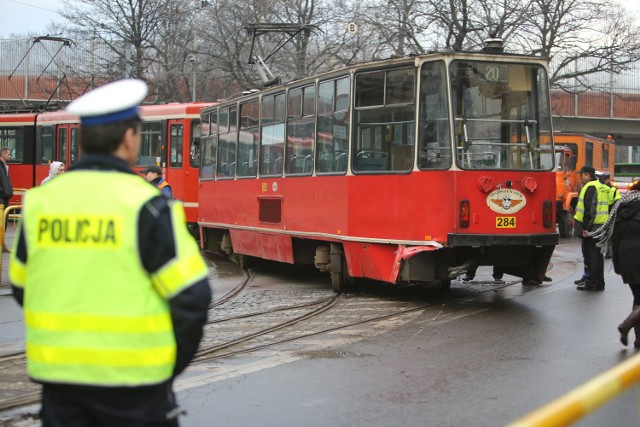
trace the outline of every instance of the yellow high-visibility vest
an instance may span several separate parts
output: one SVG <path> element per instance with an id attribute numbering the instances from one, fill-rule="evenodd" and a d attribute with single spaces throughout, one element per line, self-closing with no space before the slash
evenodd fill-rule
<path id="1" fill-rule="evenodd" d="M 617 187 L 613 186 L 612 185 L 609 189 L 609 204 L 612 205 L 619 199 L 621 198 L 620 192 L 618 191 Z"/>
<path id="2" fill-rule="evenodd" d="M 596 207 L 596 214 L 594 220 L 594 224 L 605 224 L 608 217 L 609 195 L 609 187 L 601 183 L 596 179 L 585 184 L 581 190 L 576 208 L 576 212 L 573 219 L 583 223 L 584 213 L 584 196 L 588 188 L 593 186 L 596 190 L 596 196 L 597 200 Z"/>
<path id="3" fill-rule="evenodd" d="M 23 222 L 27 252 L 26 265 L 16 258 L 16 247 L 12 253 L 9 272 L 13 285 L 24 288 L 27 367 L 28 374 L 34 381 L 104 386 L 133 386 L 159 384 L 171 378 L 176 360 L 176 345 L 168 300 L 185 288 L 207 276 L 207 269 L 196 244 L 186 230 L 184 212 L 181 206 L 170 201 L 177 257 L 151 276 L 143 268 L 138 248 L 138 216 L 145 203 L 161 193 L 138 176 L 108 171 L 80 170 L 62 175 L 45 186 L 31 189 L 23 202 Z M 126 190 L 114 192 L 108 196 L 100 190 L 108 180 L 110 187 Z"/>

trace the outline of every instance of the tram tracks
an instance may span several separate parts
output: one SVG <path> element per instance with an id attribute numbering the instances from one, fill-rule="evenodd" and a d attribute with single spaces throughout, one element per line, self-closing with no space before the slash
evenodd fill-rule
<path id="1" fill-rule="evenodd" d="M 386 320 L 439 306 L 435 303 L 397 299 L 396 292 L 364 295 L 335 294 L 331 291 L 321 292 L 302 289 L 289 292 L 288 297 L 297 302 L 293 304 L 283 304 L 281 294 L 267 290 L 256 291 L 247 289 L 247 285 L 255 278 L 253 272 L 245 270 L 237 285 L 220 298 L 211 302 L 211 308 L 225 306 L 223 310 L 212 310 L 206 326 L 205 337 L 193 363 L 200 364 L 218 359 L 255 352 L 263 349 L 325 334 L 337 333 L 364 325 Z M 19 370 L 23 378 L 17 381 L 22 387 L 3 387 L 9 395 L 0 397 L 0 412 L 38 403 L 40 396 L 39 386 L 29 382 L 25 375 L 24 352 L 15 352 L 0 357 L 0 372 L 6 370 L 6 364 L 13 363 L 14 376 Z M 463 301 L 513 285 L 515 281 L 449 300 L 443 303 L 436 317 L 451 303 Z M 245 306 L 250 306 L 250 311 L 238 309 Z M 216 317 L 216 311 L 226 315 Z M 247 322 L 254 327 L 249 328 Z"/>
<path id="2" fill-rule="evenodd" d="M 348 305 L 349 300 L 359 302 L 364 301 L 362 296 L 351 297 L 340 294 L 323 301 L 315 301 L 310 303 L 279 308 L 278 310 L 292 310 L 322 304 L 316 309 L 280 323 L 213 345 L 205 346 L 199 350 L 193 363 L 202 363 L 214 360 L 253 352 L 270 347 L 295 341 L 315 336 L 344 330 L 369 323 L 379 322 L 430 308 L 438 307 L 432 303 L 406 303 L 400 308 L 396 308 L 398 302 L 391 299 L 390 308 L 386 309 L 384 314 L 376 314 L 368 316 L 358 315 L 359 319 L 345 321 L 339 324 L 332 320 L 314 325 L 315 330 L 300 332 L 286 332 L 279 336 L 270 336 L 273 332 L 284 331 L 291 326 L 320 316 L 329 310 L 336 307 L 341 303 Z M 494 282 L 485 282 L 494 285 L 489 289 L 450 300 L 442 304 L 437 315 L 431 321 L 434 322 L 447 306 L 454 302 L 460 302 L 486 294 L 494 292 L 521 282 L 519 279 L 496 286 Z M 262 312 L 258 312 L 245 315 L 231 317 L 218 321 L 221 322 L 259 316 L 263 314 L 273 313 L 277 310 L 269 310 Z M 374 309 L 375 313 L 379 313 L 379 309 Z M 261 338 L 263 342 L 256 343 Z M 380 297 L 374 295 L 373 299 Z M 229 349 L 240 347 L 234 350 Z"/>

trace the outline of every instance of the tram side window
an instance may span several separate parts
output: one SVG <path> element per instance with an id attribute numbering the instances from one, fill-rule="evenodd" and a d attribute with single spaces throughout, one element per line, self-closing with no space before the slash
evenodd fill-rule
<path id="1" fill-rule="evenodd" d="M 198 168 L 199 164 L 200 146 L 202 128 L 200 120 L 194 119 L 191 123 L 191 141 L 189 147 L 189 166 L 192 168 Z"/>
<path id="2" fill-rule="evenodd" d="M 183 165 L 183 125 L 170 125 L 170 167 L 177 168 L 181 168 Z"/>
<path id="3" fill-rule="evenodd" d="M 76 164 L 74 163 L 78 160 L 79 148 L 79 128 L 72 128 L 71 131 L 70 157 L 70 160 L 71 164 Z"/>
<path id="4" fill-rule="evenodd" d="M 58 131 L 58 137 L 57 156 L 57 160 L 62 162 L 66 164 L 66 155 L 67 129 L 61 127 Z"/>
<path id="5" fill-rule="evenodd" d="M 55 138 L 54 134 L 54 130 L 52 126 L 47 126 L 41 128 L 41 137 L 40 141 L 41 149 L 41 164 L 50 164 L 54 159 Z"/>
<path id="6" fill-rule="evenodd" d="M 209 117 L 203 116 L 203 122 L 206 123 L 205 128 L 209 131 L 205 133 L 209 136 L 202 136 L 200 150 L 198 154 L 200 158 L 200 166 L 199 175 L 201 180 L 214 179 L 216 170 L 216 159 L 218 135 L 218 110 L 215 110 L 210 113 Z"/>
<path id="7" fill-rule="evenodd" d="M 240 105 L 240 130 L 238 144 L 238 149 L 237 172 L 238 177 L 256 177 L 258 166 L 259 120 L 259 101 L 257 99 Z"/>
<path id="8" fill-rule="evenodd" d="M 210 135 L 211 124 L 210 123 L 211 117 L 217 117 L 217 110 L 212 112 L 202 114 L 201 121 L 194 120 L 192 123 L 192 142 L 190 148 L 190 163 L 192 168 L 199 168 L 201 165 L 201 153 L 203 149 L 205 138 Z"/>
<path id="9" fill-rule="evenodd" d="M 163 155 L 162 151 L 163 147 L 162 140 L 162 124 L 159 122 L 143 122 L 141 126 L 141 145 L 140 154 L 138 162 L 138 166 L 158 165 L 161 163 Z"/>
<path id="10" fill-rule="evenodd" d="M 204 146 L 201 155 L 202 161 L 200 169 L 200 179 L 214 179 L 216 174 L 216 155 L 217 149 L 218 135 L 211 135 L 204 138 Z"/>
<path id="11" fill-rule="evenodd" d="M 286 163 L 285 172 L 289 175 L 310 175 L 313 171 L 313 153 L 315 129 L 315 85 L 293 89 L 289 91 L 288 96 L 287 129 L 286 152 Z"/>
<path id="12" fill-rule="evenodd" d="M 12 163 L 22 163 L 24 156 L 24 129 L 20 128 L 0 128 L 0 147 L 6 147 L 10 149 Z"/>
<path id="13" fill-rule="evenodd" d="M 350 80 L 348 76 L 339 79 L 321 82 L 318 87 L 318 111 L 316 143 L 316 170 L 317 174 L 338 173 L 343 173 L 347 172 L 348 155 Z"/>
<path id="14" fill-rule="evenodd" d="M 223 115 L 228 117 L 228 125 L 224 133 L 221 128 L 218 140 L 218 165 L 216 175 L 216 179 L 229 179 L 235 177 L 236 165 L 236 151 L 238 136 L 237 128 L 238 110 L 237 105 L 232 107 L 222 108 L 220 114 L 222 120 Z"/>
<path id="15" fill-rule="evenodd" d="M 352 167 L 355 172 L 373 173 L 382 172 L 407 172 L 413 168 L 415 140 L 415 68 L 402 68 L 389 70 L 363 73 L 356 75 L 355 88 L 357 128 L 353 150 Z"/>
<path id="16" fill-rule="evenodd" d="M 444 63 L 438 61 L 423 64 L 421 71 L 421 81 L 420 100 L 421 98 L 419 145 L 418 152 L 418 168 L 423 169 L 446 169 L 450 167 L 452 162 L 450 132 L 450 127 L 448 115 L 449 110 L 447 93 L 446 70 Z"/>
<path id="17" fill-rule="evenodd" d="M 261 110 L 262 124 L 260 134 L 260 154 L 259 171 L 261 176 L 281 176 L 283 169 L 283 163 L 285 128 L 285 96 L 283 92 L 275 95 L 268 95 L 263 97 Z"/>

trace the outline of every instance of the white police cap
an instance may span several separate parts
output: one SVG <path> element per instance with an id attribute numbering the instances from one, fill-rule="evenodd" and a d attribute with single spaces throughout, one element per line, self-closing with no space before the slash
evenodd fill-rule
<path id="1" fill-rule="evenodd" d="M 130 119 L 138 115 L 138 106 L 144 99 L 148 93 L 148 89 L 146 83 L 140 80 L 134 79 L 124 79 L 107 84 L 85 94 L 73 101 L 67 108 L 68 111 L 79 116 L 83 125 L 90 126 L 108 124 Z"/>

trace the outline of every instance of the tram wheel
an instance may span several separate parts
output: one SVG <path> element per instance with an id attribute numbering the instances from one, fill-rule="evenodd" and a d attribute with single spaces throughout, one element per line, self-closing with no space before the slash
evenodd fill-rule
<path id="1" fill-rule="evenodd" d="M 247 255 L 239 254 L 233 254 L 236 258 L 236 262 L 240 267 L 245 269 L 249 268 L 249 267 L 251 263 L 251 257 Z"/>
<path id="2" fill-rule="evenodd" d="M 346 267 L 344 260 L 344 256 L 340 255 L 341 271 L 332 272 L 330 273 L 331 279 L 331 284 L 334 291 L 338 293 L 345 291 L 347 287 L 347 280 L 345 271 Z"/>
<path id="3" fill-rule="evenodd" d="M 343 292 L 347 289 L 349 280 L 345 258 L 341 246 L 336 244 L 331 244 L 330 258 L 331 260 L 331 271 L 330 273 L 332 289 L 337 293 Z"/>

